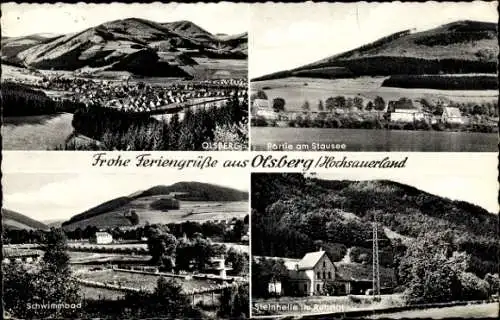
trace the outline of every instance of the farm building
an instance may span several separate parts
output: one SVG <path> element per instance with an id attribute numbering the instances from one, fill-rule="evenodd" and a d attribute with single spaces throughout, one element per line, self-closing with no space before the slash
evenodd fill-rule
<path id="1" fill-rule="evenodd" d="M 271 109 L 270 101 L 266 99 L 255 99 L 253 102 L 253 107 L 257 109 L 261 108 L 266 109 Z"/>
<path id="2" fill-rule="evenodd" d="M 327 285 L 333 286 L 334 295 L 365 294 L 372 286 L 372 271 L 371 265 L 366 265 L 342 261 L 334 263 L 321 248 L 319 251 L 307 253 L 302 259 L 296 259 L 272 257 L 254 257 L 258 260 L 265 259 L 283 260 L 285 265 L 288 270 L 289 283 L 282 283 L 283 290 L 280 289 L 281 294 L 302 296 L 325 295 Z M 381 287 L 385 289 L 392 288 L 395 283 L 394 273 L 392 269 L 380 268 Z"/>
<path id="3" fill-rule="evenodd" d="M 395 109 L 394 112 L 390 112 L 390 118 L 391 122 L 395 122 L 412 123 L 415 121 L 425 120 L 425 113 L 417 109 Z"/>
<path id="4" fill-rule="evenodd" d="M 107 232 L 96 232 L 95 235 L 94 235 L 90 237 L 90 241 L 91 243 L 100 244 L 109 244 L 113 242 L 113 238 L 111 234 Z"/>
<path id="5" fill-rule="evenodd" d="M 443 110 L 442 119 L 441 119 L 443 123 L 454 124 L 463 124 L 464 122 L 462 115 L 460 111 L 457 107 L 444 107 Z"/>

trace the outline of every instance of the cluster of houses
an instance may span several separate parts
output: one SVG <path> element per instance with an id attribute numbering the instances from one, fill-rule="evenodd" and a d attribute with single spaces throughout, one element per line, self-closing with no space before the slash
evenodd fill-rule
<path id="1" fill-rule="evenodd" d="M 80 101 L 88 105 L 101 105 L 106 107 L 115 108 L 124 112 L 148 112 L 174 104 L 182 104 L 195 99 L 214 98 L 225 98 L 236 97 L 243 98 L 247 95 L 246 84 L 242 79 L 209 80 L 183 84 L 175 84 L 168 87 L 160 87 L 139 83 L 130 84 L 126 83 L 76 78 L 57 78 L 51 79 L 45 78 L 39 81 L 38 86 L 45 89 L 52 90 L 57 90 L 71 93 L 76 101 Z"/>
<path id="2" fill-rule="evenodd" d="M 440 123 L 454 125 L 461 125 L 465 123 L 464 118 L 458 107 L 443 106 L 443 112 L 439 117 L 428 112 L 424 111 L 422 107 L 419 107 L 420 101 L 414 101 L 414 108 L 393 108 L 389 111 L 385 111 L 389 114 L 389 121 L 395 123 L 412 124 L 418 121 L 424 121 L 430 124 Z M 322 111 L 300 111 L 292 112 L 288 111 L 284 112 L 278 112 L 273 109 L 269 100 L 265 99 L 255 99 L 252 103 L 252 116 L 257 117 L 261 117 L 267 120 L 272 120 L 276 121 L 283 120 L 294 120 L 307 113 L 313 119 L 317 118 L 320 114 L 328 115 L 328 112 Z M 348 110 L 337 108 L 333 111 L 337 115 L 346 114 L 350 112 L 355 112 L 360 110 Z M 386 109 L 393 103 L 396 106 L 395 101 L 390 101 Z M 380 112 L 378 111 L 372 110 L 371 112 Z"/>
<path id="3" fill-rule="evenodd" d="M 367 294 L 372 287 L 373 283 L 373 275 L 371 271 L 371 266 L 351 262 L 347 252 L 345 259 L 339 262 L 333 262 L 322 248 L 317 251 L 306 253 L 302 259 L 295 259 L 275 257 L 253 256 L 257 261 L 265 259 L 282 260 L 288 272 L 288 278 L 289 283 L 284 284 L 277 279 L 272 279 L 268 284 L 269 292 L 274 295 L 298 296 L 329 295 L 328 291 L 334 295 Z M 393 270 L 386 270 L 380 275 L 381 283 L 381 289 L 387 290 L 395 285 L 395 276 Z M 326 289 L 328 285 L 333 289 Z"/>

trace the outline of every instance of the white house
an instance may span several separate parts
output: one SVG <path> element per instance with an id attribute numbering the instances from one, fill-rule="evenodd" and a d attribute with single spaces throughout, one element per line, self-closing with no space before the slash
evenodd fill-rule
<path id="1" fill-rule="evenodd" d="M 267 99 L 255 99 L 253 102 L 253 107 L 257 109 L 259 108 L 270 109 L 271 109 L 271 105 L 269 100 Z"/>
<path id="2" fill-rule="evenodd" d="M 443 110 L 442 119 L 441 119 L 443 123 L 454 124 L 464 124 L 464 119 L 463 121 L 462 115 L 460 111 L 457 107 L 444 107 Z"/>
<path id="3" fill-rule="evenodd" d="M 391 122 L 413 123 L 414 121 L 425 120 L 425 113 L 417 109 L 395 109 L 394 112 L 391 112 L 390 117 Z"/>
<path id="4" fill-rule="evenodd" d="M 109 244 L 113 242 L 113 238 L 111 234 L 107 232 L 96 232 L 95 235 L 90 238 L 90 242 L 92 243 L 99 244 Z"/>
<path id="5" fill-rule="evenodd" d="M 319 251 L 306 253 L 302 259 L 296 259 L 276 257 L 265 257 L 253 256 L 258 260 L 263 259 L 282 260 L 288 271 L 288 279 L 287 283 L 280 283 L 279 291 L 276 285 L 278 284 L 272 280 L 268 283 L 269 292 L 274 294 L 297 295 L 325 295 L 333 289 L 333 294 L 337 295 L 358 294 L 365 294 L 367 290 L 372 287 L 372 271 L 371 265 L 365 265 L 358 263 L 352 263 L 349 258 L 349 251 L 342 261 L 334 262 L 330 259 L 324 250 L 320 249 Z M 381 268 L 381 288 L 391 288 L 395 283 L 394 271 L 386 268 Z"/>

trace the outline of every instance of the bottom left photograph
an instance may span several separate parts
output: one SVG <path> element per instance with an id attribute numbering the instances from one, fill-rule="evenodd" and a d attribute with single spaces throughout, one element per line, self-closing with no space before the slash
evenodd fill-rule
<path id="1" fill-rule="evenodd" d="M 243 170 L 240 178 L 233 174 L 224 182 L 220 174 L 173 172 L 163 174 L 107 173 L 46 173 L 4 172 L 2 218 L 3 258 L 2 262 L 4 318 L 161 318 L 178 319 L 193 318 L 212 319 L 249 317 L 249 231 L 248 174 Z"/>

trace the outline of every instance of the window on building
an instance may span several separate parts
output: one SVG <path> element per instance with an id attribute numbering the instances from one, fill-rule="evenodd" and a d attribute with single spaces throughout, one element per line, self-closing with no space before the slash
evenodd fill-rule
<path id="1" fill-rule="evenodd" d="M 317 278 L 320 279 L 321 279 L 321 275 L 320 272 L 317 272 Z"/>
<path id="2" fill-rule="evenodd" d="M 331 272 L 328 272 L 328 279 L 331 279 Z"/>
<path id="3" fill-rule="evenodd" d="M 320 290 L 320 283 L 319 285 L 318 283 L 316 288 L 319 293 Z"/>
<path id="4" fill-rule="evenodd" d="M 326 273 L 327 272 L 323 271 L 323 279 L 326 279 Z"/>
<path id="5" fill-rule="evenodd" d="M 323 261 L 323 267 L 326 267 L 326 261 Z"/>

